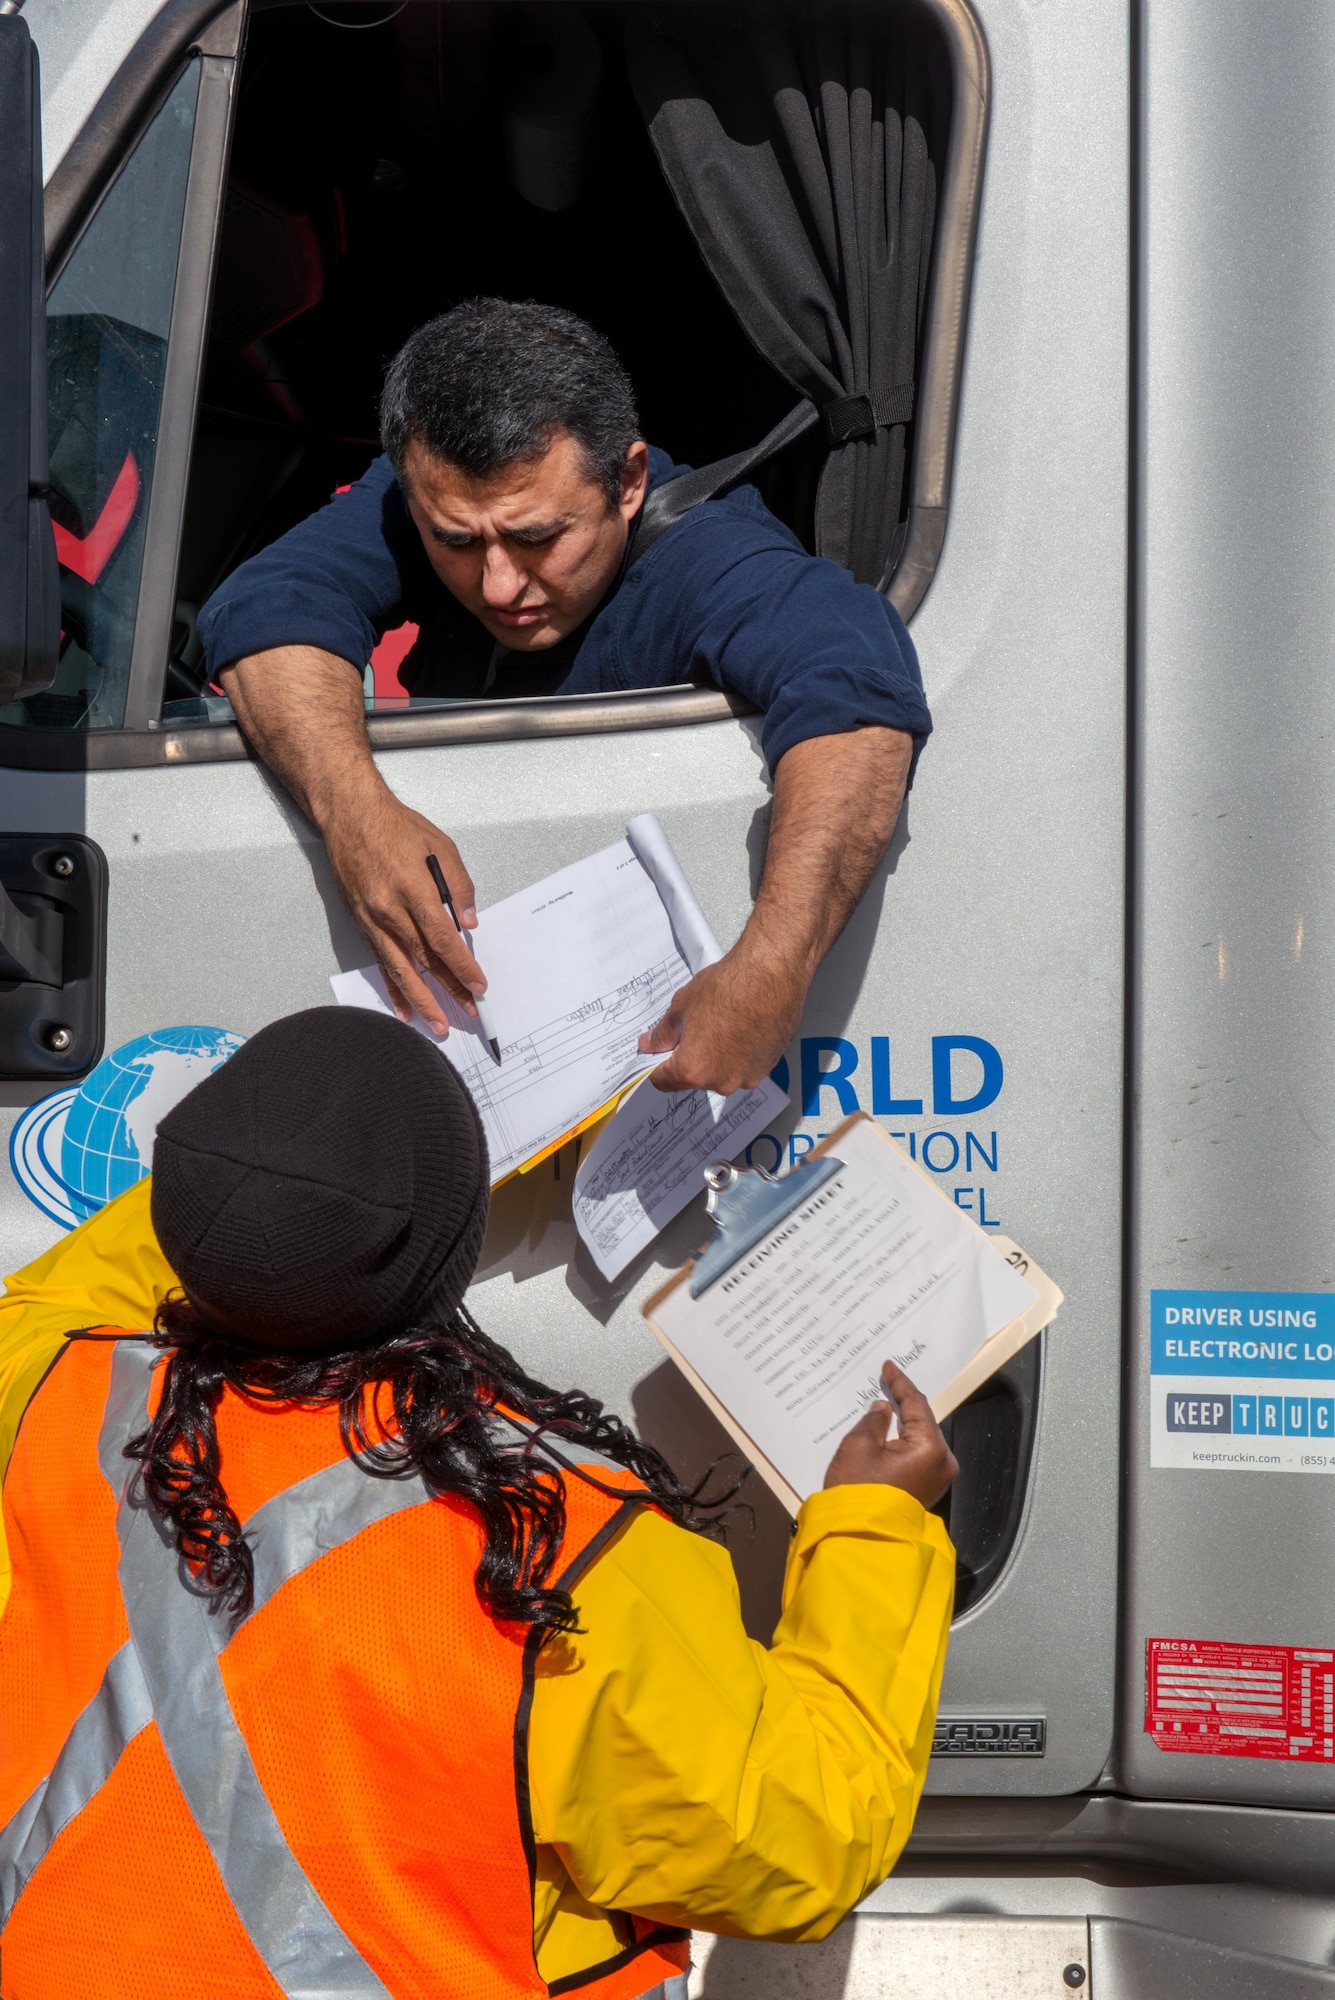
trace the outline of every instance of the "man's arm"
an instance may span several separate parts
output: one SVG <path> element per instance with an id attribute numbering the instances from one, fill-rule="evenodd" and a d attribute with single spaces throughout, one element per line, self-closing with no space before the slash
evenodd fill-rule
<path id="1" fill-rule="evenodd" d="M 484 991 L 485 979 L 432 890 L 424 855 L 437 853 L 463 921 L 471 926 L 474 890 L 449 836 L 398 802 L 377 774 L 367 741 L 361 669 L 382 631 L 408 617 L 414 604 L 437 589 L 388 461 L 381 457 L 357 483 L 234 571 L 204 607 L 199 620 L 210 670 L 230 699 L 249 742 L 324 836 L 337 886 L 387 976 L 390 995 L 403 1019 L 415 1008 L 438 1033 L 448 1032 L 448 1020 L 418 971 L 425 966 L 466 1006 L 472 1006 L 466 985 Z"/>
<path id="2" fill-rule="evenodd" d="M 848 919 L 886 849 L 902 805 L 913 739 L 900 729 L 869 726 L 794 743 L 777 767 L 769 844 L 759 896 L 742 936 L 725 958 L 680 989 L 662 1020 L 640 1043 L 645 1053 L 676 1050 L 653 1074 L 664 1091 L 703 1086 L 725 1093 L 758 1082 L 788 1046 L 816 969 Z M 386 975 L 391 998 L 404 1020 L 416 1009 L 438 1033 L 449 1023 L 420 973 L 425 966 L 472 1012 L 473 996 L 486 990 L 485 976 L 437 900 L 423 862 L 427 852 L 437 853 L 464 926 L 475 925 L 474 887 L 451 837 L 395 797 L 375 767 L 368 742 L 361 684 L 344 659 L 311 647 L 290 645 L 234 662 L 219 677 L 246 737 L 323 837 L 338 890 Z"/>
<path id="3" fill-rule="evenodd" d="M 439 858 L 463 925 L 475 926 L 474 887 L 451 837 L 395 797 L 375 767 L 367 738 L 362 682 L 345 659 L 311 646 L 290 645 L 238 659 L 222 671 L 220 681 L 246 737 L 322 835 L 338 890 L 384 971 L 391 998 L 403 1020 L 415 1010 L 439 1034 L 448 1033 L 448 1020 L 420 972 L 427 968 L 472 1013 L 473 995 L 486 991 L 486 978 L 439 901 L 424 862 L 428 852 Z"/>
<path id="4" fill-rule="evenodd" d="M 749 488 L 724 499 L 704 504 L 648 552 L 617 636 L 619 684 L 628 684 L 638 660 L 671 660 L 677 669 L 741 695 L 761 712 L 760 744 L 775 783 L 769 849 L 759 896 L 745 931 L 726 958 L 682 988 L 661 1024 L 640 1045 L 648 1053 L 675 1052 L 653 1074 L 663 1090 L 705 1085 L 721 1092 L 759 1081 L 785 1048 L 798 1021 L 813 974 L 865 889 L 893 833 L 915 752 L 932 726 L 912 638 L 887 598 L 831 563 L 811 557 Z"/>
<path id="5" fill-rule="evenodd" d="M 775 773 L 771 828 L 761 886 L 749 921 L 731 951 L 680 989 L 656 1028 L 640 1038 L 643 1052 L 676 1051 L 652 1073 L 655 1086 L 666 1091 L 705 1086 L 722 1093 L 757 1084 L 789 1045 L 816 970 L 854 909 L 889 844 L 901 808 L 913 750 L 908 732 L 883 726 L 866 726 L 840 734 L 805 738 L 786 751 Z"/>

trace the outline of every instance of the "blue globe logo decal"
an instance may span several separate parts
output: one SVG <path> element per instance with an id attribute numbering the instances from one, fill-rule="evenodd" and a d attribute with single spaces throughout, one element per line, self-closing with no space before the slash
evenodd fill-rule
<path id="1" fill-rule="evenodd" d="M 108 1054 L 79 1086 L 58 1091 L 31 1106 L 15 1124 L 10 1141 L 11 1167 L 21 1188 L 50 1219 L 70 1230 L 151 1172 L 153 1143 L 159 1121 L 193 1088 L 241 1047 L 245 1037 L 217 1027 L 188 1025 L 158 1029 L 134 1039 Z"/>

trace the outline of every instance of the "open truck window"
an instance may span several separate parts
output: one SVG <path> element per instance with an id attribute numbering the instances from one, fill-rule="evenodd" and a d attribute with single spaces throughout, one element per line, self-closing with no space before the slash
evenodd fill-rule
<path id="1" fill-rule="evenodd" d="M 49 294 L 47 313 L 51 507 L 61 582 L 61 656 L 53 687 L 0 711 L 0 721 L 61 729 L 119 729 L 124 717 L 144 557 L 145 526 L 152 486 L 199 80 L 197 58 L 185 69 L 112 185 Z"/>
<path id="2" fill-rule="evenodd" d="M 959 0 L 777 10 L 750 16 L 711 3 L 655 10 L 617 0 L 585 4 L 339 5 L 255 7 L 235 93 L 225 182 L 211 191 L 218 238 L 197 352 L 179 360 L 198 385 L 181 518 L 158 526 L 168 559 L 140 575 L 153 427 L 145 341 L 163 358 L 189 147 L 182 145 L 174 219 L 140 202 L 136 222 L 161 265 L 154 327 L 118 318 L 111 295 L 65 327 L 80 269 L 96 272 L 115 213 L 115 189 L 92 217 L 51 294 L 53 443 L 68 456 L 95 402 L 101 430 L 68 494 L 56 485 L 67 615 L 61 671 L 53 689 L 0 715 L 16 760 L 37 763 L 54 732 L 101 739 L 53 760 L 148 761 L 171 754 L 209 759 L 244 754 L 227 702 L 209 682 L 196 625 L 200 605 L 237 566 L 362 474 L 377 453 L 376 404 L 385 362 L 415 325 L 477 292 L 545 299 L 573 308 L 609 334 L 635 381 L 646 435 L 681 461 L 702 465 L 752 446 L 797 402 L 809 405 L 808 428 L 753 475 L 771 507 L 810 546 L 887 591 L 908 616 L 926 591 L 943 540 L 953 417 L 985 120 L 986 64 L 978 29 Z M 415 635 L 407 627 L 384 634 L 364 672 L 377 743 L 619 726 L 726 714 L 728 697 L 688 687 L 608 699 L 486 702 L 487 718 L 415 696 L 399 673 Z M 191 83 L 188 60 L 116 185 L 124 185 Z M 134 332 L 83 336 L 73 380 L 65 348 L 92 313 Z M 88 568 L 123 515 L 120 538 L 91 582 Z M 110 408 L 129 372 L 137 402 Z"/>

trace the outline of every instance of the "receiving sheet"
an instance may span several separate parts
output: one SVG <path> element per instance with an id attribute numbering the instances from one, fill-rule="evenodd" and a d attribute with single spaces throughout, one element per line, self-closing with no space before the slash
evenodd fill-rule
<path id="1" fill-rule="evenodd" d="M 773 1217 L 758 1229 L 738 1226 L 736 1255 L 725 1249 L 712 1268 L 687 1266 L 646 1302 L 643 1314 L 669 1352 L 792 1513 L 820 1486 L 837 1445 L 865 1409 L 882 1396 L 880 1369 L 893 1360 L 929 1400 L 939 1420 L 1055 1318 L 1063 1297 L 1053 1282 L 1015 1244 L 990 1238 L 942 1192 L 866 1113 L 856 1113 L 775 1186 Z"/>

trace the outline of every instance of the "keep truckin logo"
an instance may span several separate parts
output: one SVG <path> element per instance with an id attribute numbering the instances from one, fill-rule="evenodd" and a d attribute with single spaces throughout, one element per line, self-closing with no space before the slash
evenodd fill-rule
<path id="1" fill-rule="evenodd" d="M 1277 1390 L 1272 1393 L 1234 1393 L 1226 1389 L 1203 1391 L 1194 1389 L 1188 1392 L 1168 1390 L 1165 1397 L 1166 1428 L 1170 1432 L 1268 1438 L 1315 1437 L 1327 1442 L 1335 1441 L 1335 1396 L 1313 1396 Z"/>

